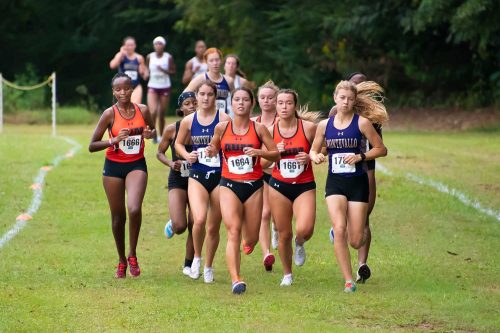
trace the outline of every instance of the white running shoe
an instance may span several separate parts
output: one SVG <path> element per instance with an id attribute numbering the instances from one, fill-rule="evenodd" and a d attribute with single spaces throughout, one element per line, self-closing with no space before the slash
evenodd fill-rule
<path id="1" fill-rule="evenodd" d="M 196 256 L 193 260 L 190 271 L 190 275 L 189 276 L 193 279 L 198 279 L 200 276 L 200 270 L 201 262 L 201 258 L 196 258 Z"/>
<path id="2" fill-rule="evenodd" d="M 297 266 L 301 266 L 304 265 L 306 258 L 306 254 L 304 246 L 304 244 L 302 245 L 298 245 L 296 239 L 295 242 L 295 246 L 294 261 Z"/>
<path id="3" fill-rule="evenodd" d="M 210 283 L 214 283 L 214 276 L 213 269 L 208 267 L 204 267 L 204 272 L 203 274 L 204 278 L 204 282 L 208 284 Z"/>
<path id="4" fill-rule="evenodd" d="M 285 274 L 283 278 L 280 285 L 282 287 L 291 286 L 293 282 L 293 278 L 292 274 Z"/>
<path id="5" fill-rule="evenodd" d="M 278 232 L 275 228 L 274 223 L 272 225 L 271 234 L 271 238 L 272 248 L 276 250 L 278 247 L 279 238 L 278 236 Z"/>
<path id="6" fill-rule="evenodd" d="M 191 267 L 187 266 L 184 266 L 182 271 L 183 275 L 188 276 L 189 278 L 191 271 Z"/>

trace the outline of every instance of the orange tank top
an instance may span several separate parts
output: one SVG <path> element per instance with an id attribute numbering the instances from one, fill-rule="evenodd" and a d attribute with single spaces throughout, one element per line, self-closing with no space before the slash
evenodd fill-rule
<path id="1" fill-rule="evenodd" d="M 248 130 L 246 134 L 242 135 L 235 134 L 232 128 L 232 121 L 230 121 L 227 126 L 221 138 L 221 148 L 223 156 L 222 177 L 233 180 L 240 181 L 253 181 L 262 178 L 263 172 L 260 162 L 260 157 L 253 157 L 249 156 L 244 153 L 244 148 L 251 148 L 260 149 L 262 144 L 261 140 L 256 132 L 254 121 L 250 121 Z"/>
<path id="2" fill-rule="evenodd" d="M 122 128 L 128 128 L 130 131 L 129 137 L 121 141 L 117 144 L 108 148 L 106 151 L 106 158 L 112 161 L 124 163 L 136 161 L 144 158 L 144 141 L 142 134 L 146 126 L 146 124 L 139 107 L 135 103 L 134 105 L 135 112 L 133 117 L 129 119 L 123 117 L 120 113 L 116 105 L 113 105 L 114 117 L 113 125 L 109 131 L 110 138 L 116 137 Z"/>
<path id="3" fill-rule="evenodd" d="M 288 138 L 282 136 L 279 131 L 279 120 L 275 122 L 273 130 L 273 138 L 275 143 L 277 144 L 283 141 L 285 145 L 285 151 L 281 152 L 280 160 L 275 165 L 272 173 L 272 177 L 280 181 L 288 183 L 305 183 L 314 181 L 314 176 L 311 161 L 306 165 L 303 165 L 294 159 L 296 155 L 301 152 L 309 153 L 311 146 L 304 132 L 302 121 L 301 119 L 297 119 L 297 129 L 294 135 Z"/>

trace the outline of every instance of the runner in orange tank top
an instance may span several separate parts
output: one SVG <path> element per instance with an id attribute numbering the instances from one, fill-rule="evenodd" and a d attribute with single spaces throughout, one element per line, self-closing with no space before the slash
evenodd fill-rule
<path id="1" fill-rule="evenodd" d="M 281 157 L 274 167 L 272 177 L 269 183 L 269 200 L 271 207 L 272 216 L 278 230 L 279 240 L 278 248 L 284 271 L 284 276 L 280 286 L 289 286 L 293 283 L 292 272 L 292 220 L 295 215 L 296 227 L 294 262 L 298 266 L 302 266 L 306 259 L 304 243 L 311 238 L 314 229 L 316 205 L 316 185 L 309 155 L 310 143 L 314 138 L 316 127 L 315 123 L 302 119 L 297 111 L 298 105 L 298 96 L 296 92 L 290 89 L 279 90 L 277 97 L 277 111 L 279 118 L 271 129 Z"/>
<path id="2" fill-rule="evenodd" d="M 133 90 L 131 79 L 126 74 L 120 73 L 113 77 L 111 84 L 113 95 L 117 103 L 104 111 L 93 134 L 89 147 L 90 153 L 107 149 L 103 173 L 103 184 L 108 200 L 112 217 L 112 229 L 119 258 L 119 262 L 115 277 L 120 278 L 126 277 L 127 262 L 130 267 L 130 275 L 136 277 L 140 275 L 140 269 L 137 261 L 136 250 L 141 225 L 142 215 L 141 209 L 147 183 L 147 167 L 144 157 L 144 139 L 149 139 L 156 136 L 156 134 L 148 108 L 141 104 L 137 105 L 131 102 L 131 97 Z M 129 218 L 129 238 L 130 246 L 128 259 L 125 255 L 125 225 L 126 221 L 125 192 L 127 192 L 127 207 Z M 109 140 L 101 140 L 107 129 L 109 133 Z"/>
<path id="3" fill-rule="evenodd" d="M 208 156 L 215 156 L 221 149 L 223 157 L 222 177 L 220 183 L 220 200 L 222 217 L 226 227 L 227 233 L 226 259 L 232 282 L 232 293 L 237 294 L 245 293 L 246 285 L 240 277 L 240 247 L 243 228 L 246 246 L 252 249 L 258 241 L 262 211 L 262 177 L 263 173 L 260 161 L 261 156 L 270 161 L 276 161 L 279 157 L 279 153 L 268 130 L 262 125 L 250 120 L 250 114 L 254 104 L 254 97 L 251 90 L 242 87 L 235 90 L 232 95 L 232 109 L 235 116 L 234 120 L 219 123 L 215 128 L 215 132 L 211 142 L 207 147 L 206 152 Z M 267 149 L 261 149 L 262 145 Z M 246 251 L 247 255 L 252 251 Z"/>

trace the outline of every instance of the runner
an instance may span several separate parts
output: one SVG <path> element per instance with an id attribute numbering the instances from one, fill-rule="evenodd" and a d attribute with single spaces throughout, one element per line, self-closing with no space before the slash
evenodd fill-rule
<path id="1" fill-rule="evenodd" d="M 118 69 L 118 72 L 127 74 L 132 80 L 133 90 L 131 102 L 137 104 L 142 103 L 142 99 L 143 91 L 140 82 L 140 76 L 145 80 L 147 80 L 149 76 L 149 72 L 144 60 L 143 56 L 135 52 L 136 44 L 134 37 L 129 36 L 124 38 L 123 43 L 119 51 L 110 62 L 109 66 L 112 69 Z"/>
<path id="2" fill-rule="evenodd" d="M 268 168 L 264 169 L 263 180 L 264 180 L 263 195 L 263 202 L 261 224 L 259 236 L 259 241 L 263 255 L 263 264 L 266 270 L 270 272 L 275 261 L 275 256 L 270 252 L 271 241 L 270 233 L 271 211 L 268 198 L 269 188 L 269 182 L 274 164 L 271 164 Z M 262 124 L 267 128 L 272 127 L 274 124 L 277 116 L 276 107 L 276 96 L 279 90 L 273 81 L 269 81 L 258 88 L 258 101 L 261 111 L 261 115 L 251 119 Z M 272 227 L 272 245 L 273 249 L 277 249 L 278 245 L 278 234 L 273 222 Z"/>
<path id="3" fill-rule="evenodd" d="M 281 156 L 280 161 L 275 164 L 269 184 L 269 200 L 273 219 L 278 230 L 279 240 L 278 248 L 284 271 L 284 276 L 280 286 L 289 286 L 293 283 L 292 268 L 292 241 L 293 237 L 292 224 L 292 219 L 295 215 L 296 223 L 295 249 L 294 260 L 296 265 L 301 266 L 305 263 L 306 257 L 304 243 L 311 238 L 314 230 L 316 206 L 316 186 L 312 167 L 309 157 L 310 142 L 312 142 L 316 128 L 315 123 L 301 119 L 298 110 L 298 94 L 292 89 L 281 89 L 277 95 L 277 111 L 279 118 L 272 128 L 273 137 Z"/>
<path id="4" fill-rule="evenodd" d="M 186 241 L 186 252 L 183 273 L 189 277 L 194 254 L 192 235 L 192 228 L 193 222 L 191 210 L 186 217 L 186 208 L 189 208 L 188 197 L 187 193 L 189 172 L 191 165 L 177 154 L 174 146 L 180 124 L 180 120 L 168 126 L 167 126 L 158 148 L 157 156 L 158 160 L 170 168 L 170 172 L 168 178 L 168 191 L 169 213 L 171 218 L 167 223 L 165 227 L 165 235 L 170 239 L 176 234 L 181 234 L 188 228 L 188 235 Z M 197 104 L 196 97 L 194 92 L 185 92 L 180 95 L 178 99 L 178 107 L 177 114 L 183 118 L 196 111 Z M 168 159 L 165 153 L 170 146 L 171 149 L 172 159 Z M 184 146 L 188 152 L 192 152 L 190 145 Z"/>
<path id="5" fill-rule="evenodd" d="M 364 244 L 366 240 L 364 232 L 367 216 L 369 193 L 368 177 L 362 161 L 368 161 L 386 155 L 387 151 L 381 139 L 368 119 L 358 114 L 363 112 L 363 107 L 367 110 L 375 110 L 384 106 L 381 102 L 374 99 L 358 99 L 356 84 L 348 81 L 341 81 L 337 86 L 333 95 L 337 106 L 337 114 L 323 121 L 319 124 L 310 154 L 312 160 L 318 164 L 326 161 L 325 156 L 320 152 L 325 140 L 328 152 L 329 170 L 325 191 L 325 195 L 330 217 L 335 233 L 335 240 L 334 244 L 335 254 L 345 280 L 344 292 L 353 292 L 357 289 L 352 277 L 352 270 L 347 240 L 353 248 L 358 249 Z M 365 154 L 363 150 L 363 137 L 367 138 L 372 145 L 372 149 Z"/>
<path id="6" fill-rule="evenodd" d="M 206 156 L 205 149 L 210 142 L 214 133 L 215 126 L 221 121 L 230 120 L 227 115 L 216 110 L 215 105 L 217 90 L 215 84 L 209 81 L 203 81 L 196 89 L 198 108 L 196 112 L 185 117 L 181 122 L 175 144 L 176 154 L 192 164 L 188 182 L 188 197 L 193 218 L 193 243 L 195 252 L 190 274 L 191 278 L 196 279 L 200 277 L 201 256 L 205 235 L 205 223 L 207 227 L 206 261 L 203 274 L 205 283 L 212 283 L 214 279 L 212 266 L 214 257 L 219 243 L 219 233 L 221 218 L 219 195 L 219 184 L 221 172 L 220 156 L 210 157 Z M 192 143 L 192 151 L 188 152 L 185 146 Z"/>
<path id="7" fill-rule="evenodd" d="M 371 243 L 371 230 L 369 222 L 369 218 L 374 207 L 376 198 L 375 160 L 366 161 L 369 184 L 369 202 L 365 231 L 366 242 L 358 251 L 358 266 L 356 282 L 363 283 L 371 276 L 371 271 L 367 263 L 368 256 Z M 358 96 L 361 96 L 371 94 L 382 96 L 383 91 L 379 86 L 372 82 L 365 83 L 367 80 L 366 74 L 355 72 L 347 76 L 347 80 L 357 85 L 358 89 Z M 383 110 L 381 119 L 375 120 L 381 123 L 373 122 L 373 126 L 379 135 L 382 137 L 382 125 L 381 121 L 385 122 L 388 120 L 388 116 L 383 116 L 384 112 Z M 334 238 L 334 231 L 332 227 L 330 230 L 330 240 L 333 244 Z M 329 116 L 334 116 L 336 113 L 336 107 L 334 106 L 330 112 Z M 372 148 L 369 142 L 364 145 L 368 150 Z"/>
<path id="8" fill-rule="evenodd" d="M 254 105 L 254 96 L 250 89 L 242 87 L 235 90 L 232 96 L 232 105 L 235 112 L 235 117 L 233 121 L 219 123 L 215 129 L 215 133 L 207 149 L 207 156 L 217 156 L 222 150 L 223 163 L 220 193 L 221 210 L 227 233 L 226 259 L 232 282 L 232 293 L 237 294 L 245 293 L 246 285 L 240 276 L 240 246 L 243 226 L 245 226 L 245 243 L 253 249 L 259 238 L 260 221 L 262 214 L 262 188 L 263 184 L 262 177 L 263 173 L 260 161 L 261 156 L 271 161 L 279 160 L 279 153 L 273 140 L 266 127 L 250 120 L 250 114 Z M 263 143 L 267 150 L 260 149 Z"/>
<path id="9" fill-rule="evenodd" d="M 133 91 L 133 86 L 131 78 L 123 73 L 117 73 L 111 81 L 113 95 L 118 102 L 104 111 L 93 133 L 89 147 L 89 152 L 95 152 L 107 149 L 103 173 L 103 184 L 109 203 L 112 221 L 112 229 L 119 258 L 119 262 L 115 276 L 117 278 L 126 278 L 127 262 L 130 267 L 130 275 L 137 278 L 141 273 L 137 258 L 136 251 L 142 219 L 142 204 L 147 184 L 147 167 L 144 155 L 144 139 L 149 139 L 157 135 L 150 114 L 146 105 L 132 103 L 131 98 Z M 125 205 L 127 206 L 129 221 L 129 250 L 128 259 L 125 255 L 125 235 L 126 213 Z M 109 133 L 109 140 L 101 140 L 107 129 Z M 125 191 L 127 196 L 125 201 Z"/>
<path id="10" fill-rule="evenodd" d="M 233 79 L 234 86 L 235 90 L 241 87 L 246 87 L 250 89 L 256 88 L 253 86 L 252 88 L 252 83 L 246 79 L 246 74 L 241 71 L 240 66 L 240 60 L 238 56 L 234 54 L 230 54 L 225 57 L 224 66 L 224 73 Z M 233 119 L 233 114 L 231 106 L 231 96 L 228 96 L 227 103 L 228 113 Z"/>
<path id="11" fill-rule="evenodd" d="M 205 73 L 208 68 L 203 56 L 203 55 L 207 48 L 205 42 L 202 40 L 198 40 L 195 44 L 195 56 L 186 62 L 182 82 L 185 85 L 190 84 L 191 80 L 200 75 Z"/>
<path id="12" fill-rule="evenodd" d="M 207 80 L 213 82 L 217 88 L 217 97 L 216 101 L 217 109 L 220 113 L 224 113 L 228 114 L 229 111 L 227 107 L 227 99 L 234 87 L 233 83 L 233 79 L 226 75 L 221 74 L 220 70 L 221 62 L 223 58 L 222 52 L 216 48 L 208 48 L 204 54 L 204 58 L 208 66 L 208 71 L 203 75 L 198 76 L 192 80 L 184 91 L 192 91 L 201 84 L 200 83 Z"/>
<path id="13" fill-rule="evenodd" d="M 165 122 L 164 116 L 167 111 L 170 100 L 171 84 L 170 75 L 174 75 L 176 70 L 172 55 L 165 51 L 166 41 L 163 37 L 159 36 L 153 40 L 153 44 L 155 52 L 148 54 L 146 58 L 146 63 L 149 69 L 150 76 L 149 78 L 147 100 L 149 109 L 152 114 L 153 120 L 155 124 L 158 122 L 159 133 L 162 134 L 164 130 Z M 156 143 L 158 139 L 154 138 L 154 142 Z"/>

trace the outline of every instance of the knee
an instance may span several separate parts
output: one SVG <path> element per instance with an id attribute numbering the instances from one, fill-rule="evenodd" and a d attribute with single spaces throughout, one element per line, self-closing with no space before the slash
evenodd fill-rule
<path id="1" fill-rule="evenodd" d="M 117 228 L 123 226 L 126 222 L 126 216 L 122 214 L 117 214 L 119 215 L 113 215 L 112 218 L 112 226 L 113 228 Z"/>
<path id="2" fill-rule="evenodd" d="M 193 225 L 198 226 L 204 226 L 206 221 L 205 218 L 193 218 Z"/>
<path id="3" fill-rule="evenodd" d="M 242 229 L 235 226 L 233 227 L 228 227 L 227 230 L 227 237 L 228 241 L 236 242 L 240 242 L 241 234 L 241 230 Z"/>
<path id="4" fill-rule="evenodd" d="M 140 205 L 129 205 L 128 208 L 128 213 L 131 218 L 139 217 L 140 216 L 142 212 L 141 207 Z"/>
<path id="5" fill-rule="evenodd" d="M 305 240 L 309 240 L 312 236 L 314 231 L 314 226 L 305 226 L 307 227 L 303 227 L 297 230 L 297 235 L 299 235 L 305 239 Z"/>
<path id="6" fill-rule="evenodd" d="M 182 223 L 178 223 L 178 224 L 173 223 L 175 226 L 175 230 L 176 234 L 180 234 L 184 233 L 187 228 L 187 225 Z"/>
<path id="7" fill-rule="evenodd" d="M 339 227 L 334 227 L 334 232 L 336 241 L 337 240 L 345 240 L 346 238 L 346 228 L 345 226 L 341 226 Z"/>
<path id="8" fill-rule="evenodd" d="M 219 226 L 209 226 L 207 229 L 207 233 L 210 237 L 214 238 L 215 237 L 219 237 Z"/>
<path id="9" fill-rule="evenodd" d="M 362 238 L 363 237 L 351 237 L 349 241 L 350 244 L 352 248 L 357 249 L 358 249 L 363 245 Z"/>
<path id="10" fill-rule="evenodd" d="M 271 211 L 268 207 L 267 209 L 263 209 L 262 214 L 262 219 L 266 221 L 269 221 L 271 218 Z"/>
<path id="11" fill-rule="evenodd" d="M 279 234 L 278 232 L 280 242 L 286 242 L 284 243 L 291 242 L 292 238 L 293 238 L 293 234 L 291 230 L 279 230 Z"/>

